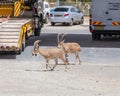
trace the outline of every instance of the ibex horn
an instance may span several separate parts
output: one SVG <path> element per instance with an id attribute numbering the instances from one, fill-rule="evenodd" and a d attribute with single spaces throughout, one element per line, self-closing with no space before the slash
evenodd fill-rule
<path id="1" fill-rule="evenodd" d="M 57 37 L 58 42 L 61 41 L 62 34 L 58 34 Z"/>
<path id="2" fill-rule="evenodd" d="M 36 46 L 40 41 L 41 40 L 37 40 L 34 42 L 34 46 Z"/>
<path id="3" fill-rule="evenodd" d="M 66 35 L 67 34 L 61 34 L 61 41 L 63 41 L 65 39 Z"/>

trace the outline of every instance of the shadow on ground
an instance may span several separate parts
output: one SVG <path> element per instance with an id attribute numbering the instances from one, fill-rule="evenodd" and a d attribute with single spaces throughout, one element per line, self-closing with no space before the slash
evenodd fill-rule
<path id="1" fill-rule="evenodd" d="M 85 47 L 92 48 L 90 47 L 101 48 L 120 48 L 120 37 L 110 37 L 104 38 L 104 37 L 100 40 L 96 41 L 92 40 L 91 35 L 92 34 L 67 34 L 67 36 L 65 42 L 76 42 L 80 44 L 82 46 L 80 47 Z M 57 34 L 54 34 L 42 33 L 41 36 L 35 37 L 36 36 L 31 36 L 26 42 L 26 46 L 33 46 L 34 42 L 37 40 L 41 40 L 40 44 L 39 42 L 40 46 L 55 46 L 53 47 L 57 46 Z M 6 59 L 4 58 L 9 59 L 16 59 L 16 55 L 6 54 L 6 55 L 4 54 L 2 55 L 0 55 L 0 59 Z"/>
<path id="2" fill-rule="evenodd" d="M 67 34 L 67 36 L 65 42 L 78 42 L 81 46 L 82 47 L 94 47 L 98 48 L 102 47 L 103 48 L 119 48 L 120 46 L 120 37 L 113 37 L 115 36 L 111 37 L 102 37 L 102 39 L 100 40 L 95 40 L 97 41 L 92 40 L 91 35 L 92 34 Z M 54 34 L 42 33 L 40 37 L 34 37 L 34 36 L 28 39 L 30 40 L 27 40 L 26 45 L 29 46 L 33 46 L 34 42 L 34 41 L 38 40 L 42 40 L 41 41 L 39 44 L 42 46 L 57 46 L 57 34 Z"/>

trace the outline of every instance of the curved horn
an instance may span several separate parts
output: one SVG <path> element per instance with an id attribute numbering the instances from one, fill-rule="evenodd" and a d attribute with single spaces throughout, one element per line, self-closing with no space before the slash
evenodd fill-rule
<path id="1" fill-rule="evenodd" d="M 40 41 L 40 40 L 36 40 L 34 43 L 34 48 Z"/>
<path id="2" fill-rule="evenodd" d="M 57 38 L 58 43 L 59 41 L 60 33 L 59 35 L 58 33 Z"/>
<path id="3" fill-rule="evenodd" d="M 59 41 L 60 37 L 60 33 L 59 35 L 58 33 L 57 38 L 58 43 L 60 40 Z"/>
<path id="4" fill-rule="evenodd" d="M 64 34 L 58 34 L 57 37 L 58 42 L 61 42 L 62 40 L 62 35 Z"/>
<path id="5" fill-rule="evenodd" d="M 61 41 L 63 41 L 65 39 L 66 35 L 67 34 L 61 34 Z"/>
<path id="6" fill-rule="evenodd" d="M 58 34 L 57 37 L 57 41 L 59 42 L 63 41 L 63 40 L 66 35 L 67 34 L 65 34 L 61 33 L 63 34 Z"/>

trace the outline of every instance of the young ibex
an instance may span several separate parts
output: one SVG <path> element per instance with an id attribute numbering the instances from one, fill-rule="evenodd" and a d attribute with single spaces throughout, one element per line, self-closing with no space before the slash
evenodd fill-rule
<path id="1" fill-rule="evenodd" d="M 65 54 L 63 50 L 59 48 L 43 49 L 41 49 L 40 50 L 39 45 L 38 43 L 41 41 L 39 40 L 38 40 L 34 42 L 34 49 L 32 53 L 32 55 L 35 55 L 36 57 L 37 53 L 38 53 L 44 57 L 46 61 L 46 68 L 48 71 L 48 67 L 51 68 L 48 64 L 49 64 L 49 60 L 52 59 L 56 60 L 55 61 L 55 64 L 51 70 L 51 71 L 54 70 L 55 66 L 56 67 L 58 63 L 58 58 L 62 60 L 65 64 L 65 71 L 67 68 L 67 63 L 65 59 L 64 58 Z"/>
<path id="2" fill-rule="evenodd" d="M 65 42 L 65 36 L 67 35 L 63 34 L 58 34 L 57 38 L 58 42 L 58 47 L 63 49 L 64 50 L 67 63 L 69 64 L 68 58 L 71 53 L 74 53 L 75 55 L 75 65 L 77 61 L 77 58 L 79 60 L 79 64 L 81 64 L 81 62 L 80 58 L 79 53 L 81 50 L 80 45 L 78 43 L 74 42 L 69 42 L 65 43 L 64 40 Z"/>

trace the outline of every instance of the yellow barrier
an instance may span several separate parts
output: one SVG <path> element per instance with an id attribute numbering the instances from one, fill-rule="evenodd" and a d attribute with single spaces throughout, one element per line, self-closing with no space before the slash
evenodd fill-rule
<path id="1" fill-rule="evenodd" d="M 3 17 L 1 16 L 5 17 L 8 16 L 12 16 L 13 12 L 13 7 L 11 6 L 0 6 L 0 16 Z"/>
<path id="2" fill-rule="evenodd" d="M 21 2 L 17 1 L 19 2 L 15 2 L 14 5 L 14 17 L 18 17 L 20 15 L 21 9 Z"/>

